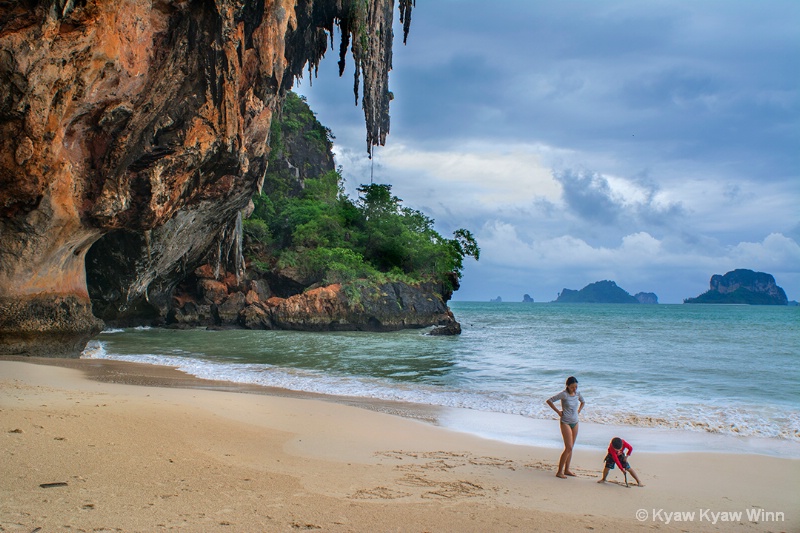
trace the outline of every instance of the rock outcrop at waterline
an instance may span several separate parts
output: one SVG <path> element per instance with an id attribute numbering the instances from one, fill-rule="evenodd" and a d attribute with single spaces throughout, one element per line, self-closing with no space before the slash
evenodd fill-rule
<path id="1" fill-rule="evenodd" d="M 356 66 L 356 92 L 360 76 L 369 147 L 383 143 L 388 129 L 388 72 L 391 66 L 393 0 L 252 0 L 132 0 L 123 7 L 109 0 L 23 0 L 0 3 L 0 353 L 73 356 L 102 325 L 91 313 L 84 266 L 87 250 L 104 235 L 115 230 L 126 253 L 118 257 L 137 266 L 124 285 L 128 301 L 165 299 L 180 279 L 206 259 L 211 248 L 240 268 L 232 237 L 239 215 L 264 176 L 270 121 L 284 93 L 307 65 L 314 69 L 326 50 L 335 24 L 342 29 L 341 61 L 350 43 Z M 401 16 L 408 22 L 413 0 L 400 0 Z"/>
<path id="2" fill-rule="evenodd" d="M 401 282 L 388 282 L 375 287 L 371 285 L 343 287 L 339 284 L 315 287 L 303 292 L 284 297 L 274 294 L 266 281 L 253 271 L 248 271 L 245 280 L 238 281 L 232 272 L 217 278 L 208 264 L 196 270 L 191 283 L 183 283 L 175 295 L 172 310 L 161 324 L 170 327 L 207 327 L 317 331 L 390 331 L 412 328 L 422 328 L 434 325 L 452 329 L 459 327 L 446 303 L 451 293 L 441 284 L 427 283 L 412 285 Z"/>

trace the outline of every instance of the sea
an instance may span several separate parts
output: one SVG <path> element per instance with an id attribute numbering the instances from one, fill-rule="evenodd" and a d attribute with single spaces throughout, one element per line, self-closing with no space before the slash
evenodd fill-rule
<path id="1" fill-rule="evenodd" d="M 329 399 L 398 405 L 397 411 L 413 417 L 416 409 L 436 412 L 433 423 L 457 431 L 514 444 L 557 448 L 563 446 L 555 413 L 544 402 L 564 388 L 566 377 L 575 376 L 585 403 L 576 447 L 604 450 L 613 436 L 622 436 L 639 450 L 657 452 L 727 452 L 800 458 L 800 307 L 678 304 L 647 305 L 462 302 L 449 303 L 464 332 L 459 337 L 428 336 L 429 329 L 382 333 L 360 332 L 317 332 L 138 328 L 105 330 L 86 347 L 83 358 L 110 359 L 175 367 L 196 377 L 326 395 Z"/>

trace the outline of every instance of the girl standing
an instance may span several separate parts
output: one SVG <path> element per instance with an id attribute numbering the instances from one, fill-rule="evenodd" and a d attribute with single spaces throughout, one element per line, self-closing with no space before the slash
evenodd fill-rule
<path id="1" fill-rule="evenodd" d="M 565 447 L 560 457 L 558 469 L 556 476 L 563 479 L 567 476 L 576 476 L 569 468 L 573 449 L 578 433 L 578 415 L 585 405 L 583 397 L 577 392 L 578 380 L 571 375 L 566 381 L 566 388 L 562 391 L 549 399 L 545 402 L 560 416 L 560 428 Z M 558 400 L 562 401 L 560 411 L 554 404 Z"/>

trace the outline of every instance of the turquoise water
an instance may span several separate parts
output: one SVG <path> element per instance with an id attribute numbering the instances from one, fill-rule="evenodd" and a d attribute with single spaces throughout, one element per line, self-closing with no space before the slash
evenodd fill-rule
<path id="1" fill-rule="evenodd" d="M 761 306 L 546 304 L 452 302 L 451 307 L 464 330 L 460 337 L 430 337 L 425 329 L 387 333 L 316 333 L 277 331 L 233 331 L 131 329 L 106 331 L 87 348 L 84 357 L 108 358 L 174 366 L 199 377 L 265 385 L 332 395 L 383 399 L 456 408 L 453 427 L 513 441 L 529 442 L 510 431 L 489 429 L 515 423 L 502 417 L 511 416 L 526 423 L 554 418 L 544 401 L 562 389 L 566 376 L 575 375 L 587 403 L 580 419 L 601 427 L 671 430 L 731 437 L 756 439 L 800 449 L 800 308 Z"/>

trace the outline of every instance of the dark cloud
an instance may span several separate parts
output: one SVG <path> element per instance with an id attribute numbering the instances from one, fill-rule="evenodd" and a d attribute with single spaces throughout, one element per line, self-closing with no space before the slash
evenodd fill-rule
<path id="1" fill-rule="evenodd" d="M 640 222 L 646 227 L 651 230 L 665 227 L 672 228 L 682 226 L 681 221 L 685 220 L 687 213 L 686 209 L 682 204 L 675 202 L 662 205 L 653 202 L 653 197 L 650 197 L 647 202 L 639 206 L 637 210 L 637 216 Z"/>
<path id="2" fill-rule="evenodd" d="M 585 220 L 607 224 L 611 224 L 617 221 L 622 207 L 611 197 L 611 190 L 606 179 L 596 173 L 581 171 L 564 170 L 553 174 L 554 178 L 563 186 L 563 199 L 567 203 L 569 210 L 573 211 Z"/>
<path id="3" fill-rule="evenodd" d="M 397 44 L 390 81 L 394 96 L 390 139 L 441 147 L 472 139 L 490 138 L 514 142 L 526 140 L 583 152 L 624 155 L 628 163 L 642 167 L 679 159 L 700 169 L 707 167 L 741 175 L 758 175 L 760 180 L 785 180 L 788 168 L 800 168 L 800 93 L 795 63 L 800 51 L 800 2 L 642 2 L 627 0 L 604 2 L 547 2 L 507 1 L 490 6 L 476 0 L 427 2 L 417 6 L 408 45 Z M 313 102 L 337 132 L 340 124 L 363 127 L 363 114 L 352 105 L 351 71 L 337 81 L 335 58 L 324 59 Z"/>
<path id="4" fill-rule="evenodd" d="M 506 0 L 492 4 L 476 0 L 427 0 L 417 4 L 407 47 L 397 41 L 390 83 L 394 96 L 389 143 L 435 160 L 435 154 L 503 152 L 505 146 L 524 145 L 536 152 L 547 169 L 563 169 L 552 174 L 562 189 L 561 203 L 552 194 L 524 206 L 475 201 L 467 191 L 476 183 L 438 176 L 433 171 L 377 166 L 377 170 L 412 207 L 430 209 L 441 228 L 469 227 L 473 230 L 499 222 L 526 242 L 564 238 L 561 245 L 589 248 L 603 258 L 617 252 L 619 278 L 641 281 L 621 242 L 629 235 L 646 234 L 665 246 L 655 262 L 642 267 L 661 287 L 632 287 L 672 295 L 663 302 L 696 295 L 702 287 L 680 288 L 676 286 L 699 278 L 705 286 L 710 275 L 739 265 L 719 262 L 742 242 L 763 243 L 768 235 L 781 234 L 800 242 L 800 175 L 800 87 L 797 64 L 800 53 L 800 3 L 795 0 L 748 1 L 630 0 L 540 2 L 527 0 Z M 305 79 L 301 88 L 324 124 L 336 134 L 337 149 L 355 170 L 344 170 L 354 181 L 368 179 L 363 112 L 353 105 L 351 69 L 338 79 L 335 57 L 325 58 L 312 90 Z M 478 296 L 468 280 L 474 272 L 477 285 L 493 285 L 486 299 L 517 275 L 521 280 L 514 290 L 525 292 L 525 277 L 553 282 L 531 290 L 554 294 L 570 280 L 575 288 L 596 280 L 587 277 L 591 265 L 576 263 L 551 271 L 545 264 L 510 273 L 497 266 L 468 265 L 460 299 Z"/>

